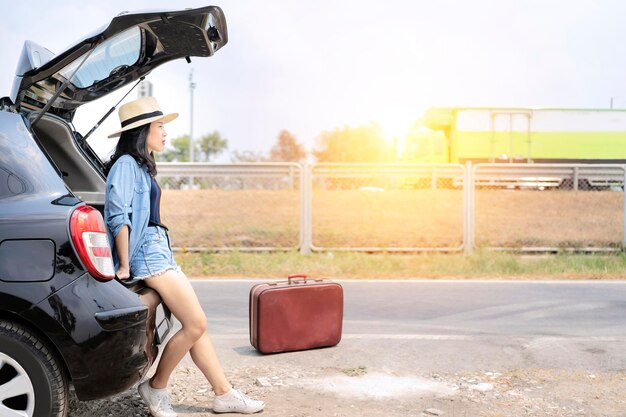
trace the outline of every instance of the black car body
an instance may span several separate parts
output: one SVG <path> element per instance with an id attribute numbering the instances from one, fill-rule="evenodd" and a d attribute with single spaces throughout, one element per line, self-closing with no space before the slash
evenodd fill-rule
<path id="1" fill-rule="evenodd" d="M 198 9 L 168 12 L 161 11 L 119 15 L 106 27 L 56 56 L 27 40 L 20 60 L 11 96 L 0 99 L 0 415 L 63 416 L 67 414 L 69 383 L 73 384 L 78 398 L 84 400 L 105 397 L 129 388 L 144 375 L 157 356 L 157 347 L 170 329 L 170 316 L 157 293 L 137 281 L 120 282 L 115 277 L 101 213 L 103 208 L 105 177 L 102 163 L 71 123 L 77 107 L 139 79 L 164 62 L 182 57 L 211 55 L 227 42 L 225 19 L 219 8 L 210 6 Z M 122 57 L 112 49 L 120 44 L 125 48 Z"/>

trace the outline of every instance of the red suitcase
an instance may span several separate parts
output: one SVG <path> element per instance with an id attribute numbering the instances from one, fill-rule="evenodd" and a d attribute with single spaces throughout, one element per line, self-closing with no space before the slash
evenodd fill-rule
<path id="1" fill-rule="evenodd" d="M 341 284 L 321 279 L 310 279 L 303 275 L 290 275 L 287 281 L 259 284 L 251 287 L 249 302 L 250 343 L 261 353 L 276 353 L 310 349 L 337 345 L 341 341 L 343 314 L 343 290 Z"/>

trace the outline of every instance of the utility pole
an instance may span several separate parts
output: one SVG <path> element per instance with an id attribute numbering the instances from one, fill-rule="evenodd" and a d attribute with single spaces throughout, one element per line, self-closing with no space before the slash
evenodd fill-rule
<path id="1" fill-rule="evenodd" d="M 190 103 L 190 117 L 189 140 L 189 162 L 194 162 L 194 158 L 193 125 L 193 92 L 196 85 L 193 81 L 193 67 L 190 71 L 189 78 Z M 189 180 L 189 189 L 194 189 L 194 177 L 190 175 Z"/>
<path id="2" fill-rule="evenodd" d="M 190 70 L 189 79 L 190 103 L 190 123 L 189 134 L 190 138 L 189 143 L 189 162 L 193 162 L 194 160 L 193 134 L 193 93 L 196 85 L 193 81 L 193 69 Z"/>
<path id="3" fill-rule="evenodd" d="M 138 98 L 140 98 L 148 96 L 152 96 L 153 87 L 151 82 L 147 80 L 144 80 L 139 84 L 138 89 Z"/>

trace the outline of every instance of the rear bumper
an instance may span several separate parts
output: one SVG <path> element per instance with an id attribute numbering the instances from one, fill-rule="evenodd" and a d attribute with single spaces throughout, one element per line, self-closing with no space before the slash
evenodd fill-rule
<path id="1" fill-rule="evenodd" d="M 124 391 L 136 383 L 143 377 L 157 357 L 158 351 L 157 345 L 165 336 L 170 327 L 169 312 L 164 311 L 164 307 L 157 292 L 142 285 L 135 285 L 128 288 L 116 281 L 102 283 L 95 280 L 86 274 L 39 304 L 43 309 L 49 310 L 68 334 L 54 342 L 65 361 L 79 400 L 88 400 L 106 397 Z M 159 332 L 157 329 L 157 322 L 162 326 Z"/>

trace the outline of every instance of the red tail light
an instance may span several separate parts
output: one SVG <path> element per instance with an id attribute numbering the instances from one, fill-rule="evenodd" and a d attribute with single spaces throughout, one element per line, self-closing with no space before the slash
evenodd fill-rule
<path id="1" fill-rule="evenodd" d="M 100 213 L 93 207 L 84 205 L 77 208 L 72 214 L 70 220 L 70 233 L 73 243 L 78 255 L 90 274 L 98 280 L 103 281 L 114 279 L 115 273 L 111 252 L 103 219 Z"/>

